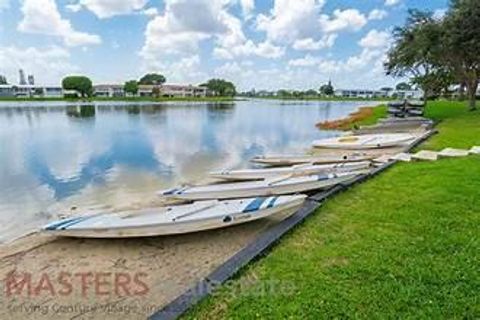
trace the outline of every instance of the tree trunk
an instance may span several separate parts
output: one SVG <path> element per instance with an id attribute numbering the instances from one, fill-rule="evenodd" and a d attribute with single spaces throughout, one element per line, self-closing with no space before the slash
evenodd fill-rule
<path id="1" fill-rule="evenodd" d="M 461 83 L 459 89 L 459 101 L 464 101 L 465 99 L 465 83 Z"/>
<path id="2" fill-rule="evenodd" d="M 468 103 L 470 112 L 471 111 L 475 111 L 477 109 L 476 106 L 476 94 L 479 82 L 478 79 L 474 79 L 474 80 L 469 81 L 467 85 L 468 89 L 468 93 L 469 103 Z"/>

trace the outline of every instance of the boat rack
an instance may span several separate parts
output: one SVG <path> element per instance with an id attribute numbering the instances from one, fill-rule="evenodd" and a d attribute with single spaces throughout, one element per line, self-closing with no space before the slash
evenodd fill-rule
<path id="1" fill-rule="evenodd" d="M 411 101 L 405 100 L 403 101 L 392 102 L 388 103 L 388 107 L 387 111 L 390 116 L 398 118 L 415 117 L 420 117 L 424 115 L 425 107 L 425 101 Z"/>

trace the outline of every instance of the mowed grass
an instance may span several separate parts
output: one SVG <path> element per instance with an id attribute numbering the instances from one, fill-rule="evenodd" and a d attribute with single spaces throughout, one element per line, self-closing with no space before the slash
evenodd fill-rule
<path id="1" fill-rule="evenodd" d="M 395 319 L 480 319 L 480 156 L 470 156 L 465 158 L 400 164 L 377 177 L 329 200 L 303 224 L 284 237 L 266 256 L 250 264 L 234 279 L 185 315 L 187 319 L 320 319 L 328 318 Z M 469 147 L 480 144 L 480 112 L 468 112 L 463 103 L 435 102 L 428 107 L 427 114 L 437 120 L 442 120 L 439 134 L 426 144 L 429 148 L 438 149 L 445 147 Z"/>
<path id="2" fill-rule="evenodd" d="M 373 108 L 373 114 L 369 117 L 360 121 L 356 122 L 355 125 L 360 126 L 374 125 L 380 118 L 386 117 L 387 113 L 387 109 L 386 105 L 380 105 L 380 106 Z"/>

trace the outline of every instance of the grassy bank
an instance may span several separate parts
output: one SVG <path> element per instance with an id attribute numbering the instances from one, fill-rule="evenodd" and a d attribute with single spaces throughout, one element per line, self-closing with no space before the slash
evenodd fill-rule
<path id="1" fill-rule="evenodd" d="M 4 101 L 7 102 L 30 101 L 55 101 L 78 102 L 85 102 L 108 101 L 112 101 L 145 102 L 165 102 L 174 101 L 197 102 L 230 102 L 236 99 L 233 97 L 161 97 L 157 98 L 149 97 L 114 97 L 110 98 L 102 97 L 94 97 L 86 99 L 82 99 L 60 98 L 55 97 L 47 98 L 49 97 L 41 98 L 20 98 L 0 97 L 0 102 Z"/>
<path id="2" fill-rule="evenodd" d="M 478 292 L 480 288 L 480 213 L 480 156 L 470 156 L 466 158 L 400 164 L 371 180 L 331 199 L 304 223 L 289 234 L 265 257 L 249 265 L 229 284 L 221 287 L 214 295 L 206 299 L 184 317 L 188 319 L 313 318 L 422 318 L 426 319 L 455 318 L 471 319 L 480 317 L 480 306 Z M 424 148 L 440 149 L 447 146 L 464 148 L 480 144 L 480 112 L 467 112 L 465 104 L 449 102 L 429 103 L 426 115 L 441 122 L 438 127 L 441 132 L 425 144 Z"/>
<path id="3" fill-rule="evenodd" d="M 386 116 L 387 110 L 386 105 L 382 105 L 374 107 L 362 107 L 355 111 L 350 114 L 345 118 L 337 120 L 320 122 L 316 125 L 319 129 L 326 130 L 350 130 L 356 127 L 373 124 L 377 122 L 381 118 Z"/>

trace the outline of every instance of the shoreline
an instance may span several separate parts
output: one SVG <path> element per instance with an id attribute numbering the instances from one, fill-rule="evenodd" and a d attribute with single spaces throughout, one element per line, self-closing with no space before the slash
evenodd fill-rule
<path id="1" fill-rule="evenodd" d="M 157 98 L 149 97 L 132 97 L 102 98 L 94 97 L 87 99 L 73 99 L 57 97 L 51 98 L 10 98 L 0 97 L 0 104 L 4 103 L 19 102 L 66 102 L 76 104 L 84 103 L 107 102 L 129 102 L 133 103 L 170 102 L 233 102 L 239 100 L 234 97 L 181 97 L 171 98 L 161 97 Z"/>
<path id="2" fill-rule="evenodd" d="M 347 117 L 335 120 L 329 121 L 318 122 L 316 125 L 317 128 L 323 130 L 335 130 L 346 131 L 350 130 L 355 129 L 360 126 L 369 125 L 375 124 L 379 118 L 386 116 L 386 107 L 382 104 L 375 106 L 365 106 L 361 107 L 357 110 L 349 114 Z"/>

